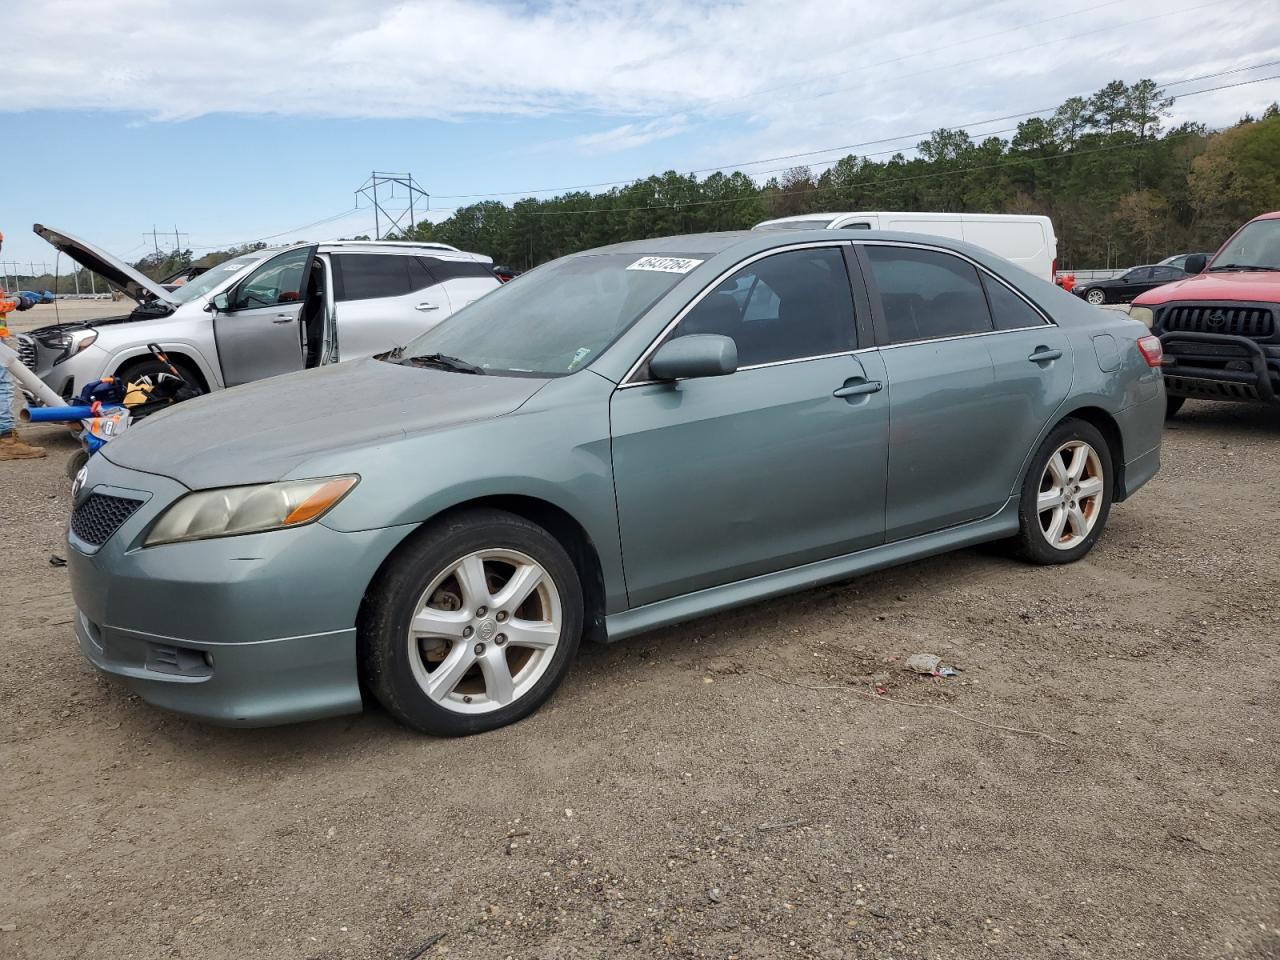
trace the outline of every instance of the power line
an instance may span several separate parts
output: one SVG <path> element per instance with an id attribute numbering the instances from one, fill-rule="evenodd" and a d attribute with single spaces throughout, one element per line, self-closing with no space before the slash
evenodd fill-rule
<path id="1" fill-rule="evenodd" d="M 831 152 L 846 151 L 929 135 L 934 131 L 930 129 L 888 137 L 790 154 L 726 164 L 688 171 L 690 175 L 694 175 L 753 166 L 758 164 L 798 159 Z M 437 200 L 481 199 L 513 196 L 528 197 L 538 193 L 560 193 L 627 185 L 643 180 L 652 174 L 613 181 L 520 191 L 506 191 L 493 193 L 454 195 L 436 195 Z M 1280 59 L 1157 84 L 1161 89 L 1268 67 L 1280 64 Z M 1057 106 L 1053 106 L 995 117 L 952 126 L 945 129 L 961 129 L 1014 119 L 1022 119 L 1056 111 Z M 1203 90 L 1180 95 L 1184 98 L 1211 91 Z"/>

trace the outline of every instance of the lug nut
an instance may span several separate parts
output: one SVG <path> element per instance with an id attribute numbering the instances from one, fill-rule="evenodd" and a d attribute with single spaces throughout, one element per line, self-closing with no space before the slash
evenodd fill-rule
<path id="1" fill-rule="evenodd" d="M 479 606 L 476 612 L 476 617 L 484 617 L 487 612 L 487 608 L 483 606 Z"/>
<path id="2" fill-rule="evenodd" d="M 466 626 L 463 631 L 464 638 L 468 638 L 472 635 L 474 631 L 471 626 Z"/>
<path id="3" fill-rule="evenodd" d="M 500 633 L 496 636 L 495 641 L 498 646 L 502 646 L 506 643 L 506 639 L 505 635 Z"/>
<path id="4" fill-rule="evenodd" d="M 485 649 L 484 643 L 477 643 L 474 648 L 474 653 L 478 656 L 483 654 Z"/>
<path id="5" fill-rule="evenodd" d="M 504 622 L 507 618 L 507 614 L 503 611 L 499 611 L 496 615 L 496 620 L 499 622 Z"/>

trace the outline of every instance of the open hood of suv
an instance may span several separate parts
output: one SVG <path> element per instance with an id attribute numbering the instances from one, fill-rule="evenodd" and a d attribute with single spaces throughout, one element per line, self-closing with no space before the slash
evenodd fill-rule
<path id="1" fill-rule="evenodd" d="M 83 267 L 101 276 L 140 303 L 153 298 L 174 307 L 179 304 L 162 285 L 146 277 L 129 265 L 108 253 L 80 239 L 40 224 L 33 224 L 33 231 Z"/>

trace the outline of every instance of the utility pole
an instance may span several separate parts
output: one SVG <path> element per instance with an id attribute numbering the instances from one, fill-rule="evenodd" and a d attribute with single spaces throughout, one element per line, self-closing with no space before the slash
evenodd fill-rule
<path id="1" fill-rule="evenodd" d="M 416 206 L 420 197 L 425 210 L 429 208 L 429 194 L 419 186 L 411 173 L 395 173 L 372 171 L 367 181 L 355 191 L 357 199 L 362 195 L 371 200 L 375 216 L 375 240 L 379 240 L 396 232 L 404 233 L 416 224 Z M 404 187 L 409 207 L 396 211 L 384 206 L 384 202 L 395 198 L 397 185 Z M 385 232 L 381 225 L 384 217 L 388 224 Z M 389 195 L 380 191 L 389 189 Z"/>

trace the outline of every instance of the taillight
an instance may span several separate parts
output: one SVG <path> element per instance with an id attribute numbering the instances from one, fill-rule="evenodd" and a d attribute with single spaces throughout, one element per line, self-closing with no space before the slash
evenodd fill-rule
<path id="1" fill-rule="evenodd" d="M 1162 366 L 1163 354 L 1162 342 L 1156 335 L 1148 335 L 1140 338 L 1136 341 L 1137 346 L 1147 363 L 1149 367 L 1156 368 Z"/>

